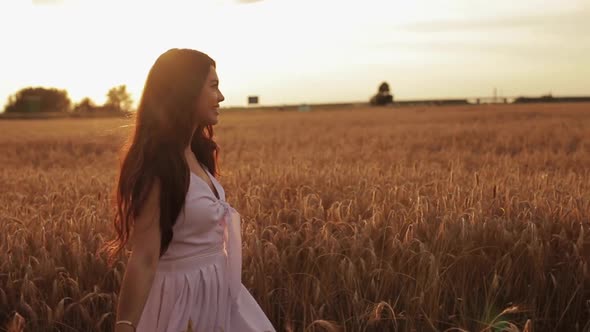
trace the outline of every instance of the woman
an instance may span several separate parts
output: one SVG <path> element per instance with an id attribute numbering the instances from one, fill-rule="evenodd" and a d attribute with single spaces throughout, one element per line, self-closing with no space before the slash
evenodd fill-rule
<path id="1" fill-rule="evenodd" d="M 225 99 L 219 89 L 215 62 L 203 52 L 187 49 L 172 49 L 160 55 L 149 72 L 136 116 L 135 130 L 122 161 L 116 192 L 116 216 L 114 222 L 117 238 L 108 244 L 109 264 L 113 265 L 118 254 L 125 248 L 131 250 L 119 295 L 115 332 L 136 331 L 178 332 L 187 330 L 190 321 L 193 331 L 274 331 L 273 326 L 241 281 L 241 252 L 240 215 L 226 202 L 224 189 L 216 179 L 218 147 L 213 139 L 213 127 L 218 121 L 219 103 Z"/>

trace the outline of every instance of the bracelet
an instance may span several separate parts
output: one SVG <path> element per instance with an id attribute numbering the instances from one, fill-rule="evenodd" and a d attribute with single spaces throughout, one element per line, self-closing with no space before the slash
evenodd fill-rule
<path id="1" fill-rule="evenodd" d="M 131 321 L 125 320 L 121 320 L 119 321 L 118 321 L 114 324 L 117 325 L 122 324 L 126 324 L 132 327 L 134 332 L 135 330 L 136 332 L 136 328 Z"/>

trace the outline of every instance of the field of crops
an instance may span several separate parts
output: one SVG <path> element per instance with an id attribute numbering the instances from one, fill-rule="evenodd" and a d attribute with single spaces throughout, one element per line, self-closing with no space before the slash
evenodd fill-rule
<path id="1" fill-rule="evenodd" d="M 229 202 L 243 215 L 243 281 L 279 331 L 443 331 L 454 327 L 469 331 L 582 331 L 590 329 L 590 104 L 524 105 L 388 108 L 301 112 L 222 112 L 215 134 L 221 146 L 221 178 Z M 117 173 L 118 151 L 133 123 L 124 119 L 0 120 L 0 326 L 7 326 L 15 311 L 25 319 L 25 331 L 112 331 L 117 295 L 125 268 L 125 259 L 110 271 L 96 249 L 113 234 L 110 196 Z"/>

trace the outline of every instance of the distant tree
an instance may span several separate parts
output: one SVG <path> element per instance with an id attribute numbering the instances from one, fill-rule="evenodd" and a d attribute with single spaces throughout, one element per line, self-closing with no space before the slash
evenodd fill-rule
<path id="1" fill-rule="evenodd" d="M 96 105 L 89 97 L 85 97 L 78 103 L 74 106 L 73 111 L 77 113 L 82 112 L 90 112 L 95 110 L 96 106 Z"/>
<path id="2" fill-rule="evenodd" d="M 125 112 L 130 111 L 133 101 L 130 94 L 127 90 L 126 85 L 121 85 L 112 88 L 108 91 L 107 96 L 107 101 L 104 106 L 106 106 L 120 112 Z"/>
<path id="3" fill-rule="evenodd" d="M 540 97 L 519 97 L 514 100 L 514 103 L 525 103 L 544 102 L 555 102 L 559 100 L 559 99 L 553 97 L 551 93 L 544 95 Z"/>
<path id="4" fill-rule="evenodd" d="M 388 83 L 384 82 L 382 82 L 378 88 L 378 90 L 377 94 L 373 96 L 370 100 L 371 105 L 384 105 L 388 104 L 393 103 L 393 95 L 390 94 L 390 88 Z"/>
<path id="5" fill-rule="evenodd" d="M 21 112 L 62 112 L 69 111 L 71 106 L 71 100 L 69 99 L 67 91 L 54 88 L 32 87 L 28 87 L 20 90 L 15 94 L 10 96 L 6 105 L 4 111 L 8 113 Z"/>
<path id="6" fill-rule="evenodd" d="M 390 89 L 388 83 L 384 82 L 379 86 L 379 93 L 388 94 L 390 93 Z"/>

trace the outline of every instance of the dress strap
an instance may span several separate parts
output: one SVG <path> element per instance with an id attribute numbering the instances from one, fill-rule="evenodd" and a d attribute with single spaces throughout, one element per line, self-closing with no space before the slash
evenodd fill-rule
<path id="1" fill-rule="evenodd" d="M 209 172 L 209 168 L 203 163 L 199 161 L 199 163 L 205 170 Z"/>

